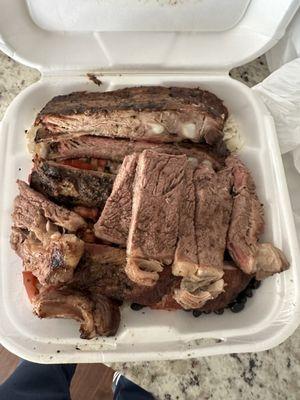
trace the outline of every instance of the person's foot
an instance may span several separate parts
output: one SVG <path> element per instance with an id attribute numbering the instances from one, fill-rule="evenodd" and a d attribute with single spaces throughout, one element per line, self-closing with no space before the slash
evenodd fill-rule
<path id="1" fill-rule="evenodd" d="M 116 371 L 113 376 L 112 384 L 113 398 L 115 400 L 155 400 L 154 396 L 122 375 L 120 372 Z"/>

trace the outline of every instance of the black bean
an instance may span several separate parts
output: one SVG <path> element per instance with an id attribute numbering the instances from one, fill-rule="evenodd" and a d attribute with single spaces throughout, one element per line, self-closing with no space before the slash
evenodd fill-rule
<path id="1" fill-rule="evenodd" d="M 243 310 L 245 306 L 245 304 L 243 303 L 237 303 L 233 304 L 230 308 L 230 309 L 233 313 L 237 313 Z"/>
<path id="2" fill-rule="evenodd" d="M 204 314 L 210 314 L 212 312 L 210 311 L 203 311 Z"/>
<path id="3" fill-rule="evenodd" d="M 244 293 L 248 298 L 249 296 L 249 298 L 253 296 L 253 292 L 251 288 L 249 287 L 245 289 Z"/>
<path id="4" fill-rule="evenodd" d="M 218 315 L 222 315 L 224 313 L 224 309 L 218 309 L 220 310 L 215 310 L 214 313 Z"/>
<path id="5" fill-rule="evenodd" d="M 136 303 L 132 303 L 130 307 L 131 307 L 132 310 L 137 311 L 138 311 L 144 308 L 144 306 L 140 304 Z"/>
<path id="6" fill-rule="evenodd" d="M 193 316 L 196 318 L 198 318 L 200 315 L 201 317 L 202 311 L 196 309 L 194 310 L 193 311 Z"/>
<path id="7" fill-rule="evenodd" d="M 236 301 L 237 303 L 241 303 L 245 304 L 247 301 L 247 297 L 245 293 L 242 292 L 237 296 Z"/>

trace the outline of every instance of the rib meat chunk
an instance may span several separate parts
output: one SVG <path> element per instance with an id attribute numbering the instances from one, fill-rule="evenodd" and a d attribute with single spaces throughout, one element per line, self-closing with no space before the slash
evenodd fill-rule
<path id="1" fill-rule="evenodd" d="M 52 289 L 43 291 L 34 299 L 33 310 L 40 318 L 69 318 L 80 322 L 80 326 L 81 338 L 86 339 L 91 339 L 97 335 L 106 336 L 114 335 L 119 327 L 120 317 L 119 308 L 110 300 L 105 297 L 99 295 L 92 301 L 81 293 L 76 291 L 72 291 L 68 289 Z"/>
<path id="2" fill-rule="evenodd" d="M 125 157 L 122 165 L 116 178 L 111 194 L 106 203 L 98 222 L 94 225 L 95 231 L 95 235 L 99 238 L 121 245 L 125 246 L 127 241 L 132 210 L 132 194 L 133 184 L 138 157 L 137 153 L 126 157 Z"/>
<path id="3" fill-rule="evenodd" d="M 176 282 L 180 279 L 173 276 L 170 267 L 166 267 L 159 275 L 159 279 L 155 285 L 151 287 L 143 286 L 137 284 L 129 279 L 125 271 L 126 261 L 126 254 L 125 250 L 105 245 L 89 244 L 85 244 L 85 251 L 75 272 L 73 280 L 70 286 L 78 290 L 90 292 L 92 294 L 98 293 L 114 299 L 129 301 L 145 305 L 153 304 L 157 302 L 167 293 L 171 292 Z"/>
<path id="4" fill-rule="evenodd" d="M 26 271 L 30 271 L 37 277 L 41 284 L 50 285 L 59 285 L 72 279 L 73 273 L 83 252 L 83 242 L 73 234 L 61 234 L 59 227 L 76 231 L 79 227 L 83 227 L 86 225 L 83 219 L 75 213 L 58 206 L 45 198 L 40 194 L 29 188 L 25 182 L 19 182 L 20 195 L 16 197 L 14 204 L 14 209 L 12 214 L 13 224 L 11 236 L 11 244 L 13 248 L 22 259 Z"/>
<path id="5" fill-rule="evenodd" d="M 176 156 L 156 153 L 147 149 L 139 157 L 133 191 L 133 198 L 132 215 L 127 245 L 127 250 L 128 260 L 126 268 L 126 272 L 131 279 L 138 283 L 151 286 L 158 278 L 158 272 L 162 270 L 162 264 L 169 265 L 173 262 L 178 235 L 179 217 L 179 210 L 183 184 L 184 173 L 187 162 L 186 156 Z M 145 280 L 139 281 L 140 270 L 144 271 Z"/>
<path id="6" fill-rule="evenodd" d="M 83 241 L 78 238 L 73 234 L 61 234 L 58 232 L 53 234 L 42 242 L 32 232 L 28 234 L 18 228 L 12 228 L 11 239 L 11 245 L 23 261 L 25 271 L 31 271 L 37 278 L 42 285 L 59 286 L 72 280 L 74 271 L 83 253 L 84 247 Z"/>
<path id="7" fill-rule="evenodd" d="M 223 277 L 224 281 L 224 291 L 220 294 L 214 299 L 209 300 L 199 309 L 206 312 L 210 312 L 219 310 L 223 309 L 233 302 L 239 293 L 245 289 L 252 278 L 251 275 L 245 274 L 238 268 L 231 263 L 225 262 L 223 267 L 224 273 Z M 161 300 L 162 301 L 150 306 L 154 309 L 167 310 L 175 310 L 184 308 L 175 300 L 172 293 L 171 293 L 164 296 Z"/>
<path id="8" fill-rule="evenodd" d="M 34 165 L 30 178 L 30 186 L 36 190 L 42 193 L 58 203 L 68 206 L 73 206 L 80 205 L 88 207 L 97 207 L 101 209 L 104 207 L 105 203 L 111 192 L 115 175 L 94 171 L 78 169 L 70 166 L 62 165 L 52 161 L 45 161 L 36 159 Z"/>
<path id="9" fill-rule="evenodd" d="M 52 141 L 59 136 L 70 137 L 89 134 L 107 137 L 120 138 L 127 138 L 137 140 L 148 140 L 158 142 L 174 142 L 188 139 L 196 142 L 205 141 L 210 144 L 218 142 L 223 136 L 223 128 L 228 112 L 222 101 L 213 94 L 198 88 L 154 87 L 147 86 L 121 89 L 109 92 L 77 92 L 66 95 L 54 97 L 42 110 L 38 115 L 34 125 L 43 127 L 37 131 L 35 141 Z"/>
<path id="10" fill-rule="evenodd" d="M 35 150 L 39 157 L 51 160 L 61 160 L 79 158 L 95 158 L 122 162 L 125 156 L 135 153 L 140 153 L 144 150 L 152 150 L 162 153 L 178 155 L 184 154 L 191 158 L 195 159 L 200 163 L 205 160 L 210 161 L 214 169 L 220 169 L 224 163 L 224 156 L 217 151 L 215 147 L 212 147 L 205 144 L 177 143 L 168 144 L 162 143 L 157 143 L 142 141 L 134 141 L 118 139 L 105 138 L 87 135 L 60 141 L 47 143 L 42 142 L 35 145 Z"/>
<path id="11" fill-rule="evenodd" d="M 52 202 L 40 193 L 37 192 L 28 186 L 25 182 L 18 180 L 17 182 L 19 187 L 20 195 L 16 198 L 14 206 L 14 211 L 12 216 L 15 226 L 32 230 L 31 224 L 33 224 L 35 219 L 41 215 L 55 224 L 71 232 L 75 232 L 80 228 L 84 228 L 86 224 L 83 218 L 74 212 L 71 211 Z"/>

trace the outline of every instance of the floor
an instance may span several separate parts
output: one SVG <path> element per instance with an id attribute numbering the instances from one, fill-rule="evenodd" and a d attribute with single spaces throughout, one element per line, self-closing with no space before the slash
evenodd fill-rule
<path id="1" fill-rule="evenodd" d="M 111 384 L 114 371 L 102 364 L 82 364 L 77 367 L 75 375 L 72 381 L 71 392 L 72 400 L 81 400 L 85 399 L 92 400 L 112 400 Z M 17 357 L 9 352 L 0 345 L 0 384 L 7 379 L 16 367 L 19 361 Z"/>

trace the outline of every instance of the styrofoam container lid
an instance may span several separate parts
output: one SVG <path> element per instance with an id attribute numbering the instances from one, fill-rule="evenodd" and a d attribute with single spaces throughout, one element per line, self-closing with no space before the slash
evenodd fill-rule
<path id="1" fill-rule="evenodd" d="M 80 69 L 93 69 L 115 71 L 130 69 L 153 71 L 176 70 L 228 70 L 258 56 L 273 46 L 283 35 L 288 23 L 296 11 L 299 4 L 297 0 L 214 0 L 87 0 L 28 0 L 0 0 L 1 11 L 0 16 L 1 35 L 0 40 L 0 49 L 18 61 L 37 68 L 44 72 Z"/>

